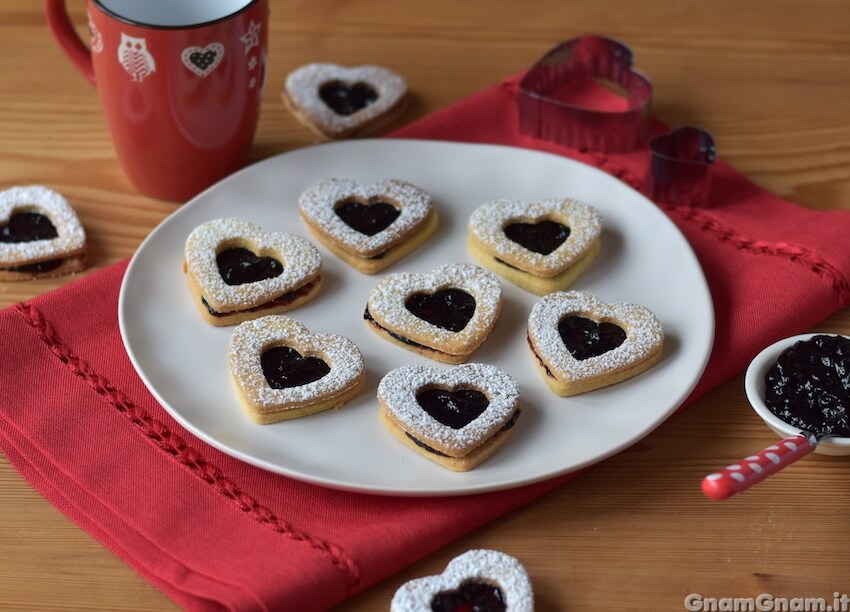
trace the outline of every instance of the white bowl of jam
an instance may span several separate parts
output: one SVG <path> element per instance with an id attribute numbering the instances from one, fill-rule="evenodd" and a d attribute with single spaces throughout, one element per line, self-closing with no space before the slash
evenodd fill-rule
<path id="1" fill-rule="evenodd" d="M 810 333 L 783 339 L 767 347 L 756 356 L 748 367 L 745 378 L 745 388 L 748 399 L 755 411 L 776 434 L 784 438 L 804 432 L 817 433 L 825 429 L 838 437 L 827 437 L 818 443 L 814 452 L 826 455 L 850 455 L 850 337 L 823 333 Z"/>

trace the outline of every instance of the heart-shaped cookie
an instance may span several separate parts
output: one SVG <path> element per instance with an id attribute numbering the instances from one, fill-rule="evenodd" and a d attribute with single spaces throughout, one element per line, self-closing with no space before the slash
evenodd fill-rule
<path id="1" fill-rule="evenodd" d="M 300 322 L 282 315 L 271 315 L 241 323 L 234 330 L 228 346 L 228 357 L 231 373 L 241 400 L 251 418 L 260 423 L 265 424 L 304 416 L 332 408 L 338 408 L 355 396 L 361 390 L 365 377 L 364 362 L 357 346 L 347 338 L 331 334 L 313 334 Z"/>
<path id="2" fill-rule="evenodd" d="M 367 65 L 349 68 L 329 63 L 312 63 L 300 67 L 289 74 L 284 82 L 283 100 L 291 112 L 304 124 L 324 139 L 336 139 L 349 137 L 378 129 L 396 118 L 404 110 L 407 88 L 405 80 L 397 74 L 380 66 Z"/>
<path id="3" fill-rule="evenodd" d="M 204 47 L 192 46 L 185 48 L 181 54 L 181 59 L 185 67 L 194 73 L 201 77 L 207 77 L 221 62 L 225 53 L 225 48 L 223 44 L 217 42 L 213 42 Z"/>
<path id="4" fill-rule="evenodd" d="M 515 557 L 493 550 L 474 549 L 452 559 L 442 574 L 415 579 L 403 584 L 395 593 L 390 606 L 390 612 L 455 612 L 459 610 L 525 612 L 534 612 L 534 597 L 531 581 L 525 568 Z"/>
<path id="5" fill-rule="evenodd" d="M 84 230 L 75 212 L 65 198 L 55 191 L 40 185 L 14 187 L 0 192 L 0 280 L 9 281 L 25 280 L 62 275 L 82 270 L 86 262 L 86 238 Z"/>
<path id="6" fill-rule="evenodd" d="M 456 263 L 443 265 L 427 274 L 401 273 L 388 275 L 376 284 L 370 292 L 364 318 L 374 330 L 393 343 L 433 359 L 449 363 L 464 363 L 488 336 L 498 316 L 501 306 L 501 286 L 495 274 L 473 264 Z"/>
<path id="7" fill-rule="evenodd" d="M 277 314 L 297 308 L 314 298 L 321 286 L 321 258 L 315 246 L 303 237 L 286 233 L 270 233 L 245 220 L 227 218 L 213 220 L 195 228 L 186 241 L 184 266 L 197 307 L 205 319 L 214 325 L 229 325 L 267 314 Z"/>
<path id="8" fill-rule="evenodd" d="M 519 387 L 515 380 L 496 366 L 472 363 L 459 366 L 448 370 L 422 365 L 405 366 L 391 371 L 380 381 L 377 395 L 380 406 L 382 423 L 404 444 L 418 453 L 452 470 L 467 471 L 488 457 L 508 439 L 519 415 Z"/>
<path id="9" fill-rule="evenodd" d="M 528 323 L 528 342 L 538 368 L 551 389 L 560 396 L 570 396 L 617 383 L 641 373 L 656 363 L 661 357 L 664 333 L 660 323 L 653 313 L 643 306 L 629 303 L 607 304 L 588 292 L 572 291 L 553 293 L 541 299 L 533 306 Z"/>
<path id="10" fill-rule="evenodd" d="M 596 209 L 584 203 L 568 198 L 558 198 L 534 202 L 514 201 L 501 199 L 486 203 L 473 212 L 468 223 L 468 241 L 470 252 L 481 263 L 517 285 L 540 296 L 567 288 L 588 267 L 599 251 L 602 226 L 602 218 Z"/>
<path id="11" fill-rule="evenodd" d="M 370 274 L 380 271 L 398 260 L 425 242 L 433 233 L 437 225 L 437 216 L 428 193 L 412 184 L 400 180 L 388 179 L 369 184 L 362 184 L 350 179 L 329 178 L 316 183 L 304 191 L 299 199 L 300 215 L 315 236 L 335 254 L 357 270 Z"/>

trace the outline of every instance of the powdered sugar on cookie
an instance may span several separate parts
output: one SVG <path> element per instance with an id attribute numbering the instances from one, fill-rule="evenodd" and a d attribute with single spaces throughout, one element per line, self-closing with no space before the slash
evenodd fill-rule
<path id="1" fill-rule="evenodd" d="M 438 447 L 453 455 L 464 455 L 499 431 L 516 411 L 519 401 L 519 387 L 517 382 L 500 368 L 489 364 L 470 363 L 447 370 L 421 365 L 406 366 L 391 371 L 381 381 L 378 388 L 378 398 L 381 404 L 404 429 L 426 444 Z M 416 396 L 419 391 L 430 388 L 456 389 L 461 387 L 475 389 L 481 392 L 488 398 L 489 404 L 483 413 L 460 429 L 455 429 L 441 423 L 427 413 L 417 401 Z"/>
<path id="2" fill-rule="evenodd" d="M 495 274 L 476 265 L 465 263 L 452 263 L 438 267 L 429 274 L 402 273 L 387 275 L 369 292 L 368 309 L 372 317 L 384 328 L 436 349 L 455 354 L 470 352 L 484 340 L 494 324 L 501 307 L 501 286 Z M 462 330 L 455 332 L 444 329 L 416 316 L 405 307 L 406 299 L 416 293 L 433 293 L 448 288 L 458 288 L 470 294 L 475 299 L 475 311 L 469 322 Z"/>
<path id="3" fill-rule="evenodd" d="M 528 323 L 528 336 L 534 350 L 539 357 L 552 372 L 575 381 L 585 380 L 610 375 L 631 367 L 655 354 L 660 352 L 664 336 L 662 326 L 654 314 L 645 307 L 629 303 L 607 304 L 592 294 L 581 291 L 551 293 L 537 302 L 532 309 Z M 626 340 L 617 347 L 600 355 L 581 360 L 575 359 L 567 349 L 558 329 L 559 322 L 567 316 L 582 316 L 598 322 L 612 322 L 622 327 L 626 333 Z"/>
<path id="4" fill-rule="evenodd" d="M 333 334 L 313 334 L 300 322 L 282 315 L 272 315 L 244 322 L 235 327 L 228 346 L 228 359 L 234 379 L 247 400 L 255 410 L 283 410 L 305 406 L 313 402 L 331 399 L 344 393 L 363 378 L 365 365 L 361 353 L 355 344 L 347 338 Z M 287 346 L 296 350 L 303 356 L 316 356 L 326 362 L 331 369 L 325 376 L 307 384 L 280 389 L 272 388 L 266 379 L 261 366 L 261 358 L 264 352 L 275 346 Z"/>
<path id="5" fill-rule="evenodd" d="M 498 587 L 506 610 L 513 612 L 533 612 L 534 608 L 533 590 L 529 576 L 522 564 L 515 558 L 499 551 L 476 549 L 467 552 L 453 559 L 442 574 L 412 580 L 402 585 L 395 593 L 390 606 L 391 612 L 420 612 L 424 610 L 431 610 L 431 602 L 442 593 L 457 592 L 464 584 L 477 583 Z"/>
<path id="6" fill-rule="evenodd" d="M 331 63 L 311 63 L 298 68 L 287 76 L 284 86 L 284 99 L 299 116 L 303 120 L 327 137 L 341 137 L 379 118 L 400 105 L 407 90 L 406 80 L 399 75 L 383 67 L 372 65 L 366 65 L 348 68 Z M 348 115 L 337 114 L 322 98 L 320 92 L 323 85 L 338 82 L 348 85 L 362 83 L 371 87 L 377 95 L 377 100 Z"/>
<path id="7" fill-rule="evenodd" d="M 321 270 L 321 258 L 317 249 L 304 237 L 287 233 L 270 233 L 248 221 L 232 218 L 212 220 L 196 228 L 187 239 L 184 255 L 187 268 L 201 289 L 205 300 L 215 310 L 225 312 L 241 310 L 275 299 L 290 291 L 297 289 L 318 275 Z M 216 260 L 217 254 L 223 249 L 238 246 L 271 254 L 283 264 L 283 272 L 278 276 L 240 285 L 227 285 L 222 278 Z"/>
<path id="8" fill-rule="evenodd" d="M 428 193 L 412 184 L 400 180 L 388 179 L 369 184 L 362 184 L 350 179 L 328 178 L 315 183 L 303 192 L 299 199 L 299 206 L 302 217 L 316 229 L 326 234 L 343 248 L 361 257 L 372 257 L 385 251 L 403 239 L 426 218 L 432 209 L 431 199 Z M 356 230 L 344 222 L 336 212 L 338 205 L 351 199 L 366 204 L 379 200 L 391 204 L 399 210 L 399 216 L 385 229 L 370 236 Z"/>
<path id="9" fill-rule="evenodd" d="M 56 230 L 57 236 L 51 239 L 14 242 L 0 242 L 0 267 L 11 267 L 60 258 L 80 253 L 86 248 L 86 238 L 84 230 L 75 212 L 66 199 L 60 193 L 40 185 L 14 187 L 0 192 L 0 226 L 7 224 L 13 214 L 25 212 L 38 213 L 48 218 Z"/>
<path id="10" fill-rule="evenodd" d="M 567 198 L 558 198 L 533 202 L 517 201 L 502 199 L 491 201 L 475 210 L 469 220 L 469 231 L 479 242 L 480 246 L 491 255 L 517 268 L 545 277 L 557 274 L 588 253 L 599 239 L 602 228 L 602 217 L 596 209 L 582 202 Z M 505 234 L 504 228 L 512 223 L 536 223 L 545 220 L 557 221 L 569 228 L 569 237 L 557 248 L 547 255 L 534 252 L 511 240 Z"/>

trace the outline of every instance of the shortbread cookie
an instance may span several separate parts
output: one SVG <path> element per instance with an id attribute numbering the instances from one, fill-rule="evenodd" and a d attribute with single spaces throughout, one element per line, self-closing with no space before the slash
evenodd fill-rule
<path id="1" fill-rule="evenodd" d="M 495 274 L 473 264 L 456 263 L 444 265 L 427 274 L 404 273 L 390 274 L 377 283 L 370 292 L 364 317 L 371 328 L 393 343 L 427 357 L 447 363 L 465 363 L 492 330 L 501 308 L 501 286 Z"/>
<path id="2" fill-rule="evenodd" d="M 405 366 L 391 371 L 379 382 L 377 395 L 382 423 L 404 444 L 421 455 L 453 471 L 468 471 L 493 454 L 510 436 L 520 414 L 519 387 L 515 380 L 502 370 L 492 365 L 472 363 L 446 370 L 422 365 Z"/>
<path id="3" fill-rule="evenodd" d="M 468 244 L 471 253 L 478 261 L 513 283 L 535 294 L 543 295 L 569 287 L 589 265 L 599 252 L 602 226 L 602 217 L 596 209 L 584 203 L 566 197 L 532 202 L 512 201 L 503 199 L 492 201 L 476 209 L 470 217 L 468 228 Z"/>
<path id="4" fill-rule="evenodd" d="M 428 193 L 412 184 L 403 181 L 390 179 L 364 185 L 349 179 L 330 178 L 318 182 L 304 191 L 299 199 L 300 214 L 316 238 L 350 266 L 364 273 L 373 274 L 387 267 L 423 244 L 433 233 L 437 225 L 437 216 Z"/>
<path id="5" fill-rule="evenodd" d="M 228 357 L 231 373 L 241 402 L 253 420 L 265 424 L 306 416 L 320 411 L 340 407 L 359 393 L 365 380 L 365 367 L 360 351 L 352 341 L 344 337 L 330 334 L 313 334 L 300 322 L 282 315 L 271 315 L 241 323 L 234 330 L 228 346 Z"/>
<path id="6" fill-rule="evenodd" d="M 206 321 L 217 326 L 231 325 L 264 315 L 282 313 L 296 308 L 314 299 L 321 286 L 321 257 L 315 246 L 303 237 L 286 233 L 268 233 L 249 221 L 226 217 L 208 222 L 194 229 L 186 241 L 184 267 L 196 305 Z"/>
<path id="7" fill-rule="evenodd" d="M 297 119 L 324 139 L 341 139 L 375 131 L 389 124 L 402 113 L 406 105 L 406 82 L 401 76 L 383 67 L 368 65 L 348 68 L 330 63 L 311 63 L 294 70 L 286 78 L 282 95 L 284 103 Z"/>
<path id="8" fill-rule="evenodd" d="M 76 272 L 85 268 L 87 251 L 85 232 L 75 212 L 64 197 L 55 191 L 40 185 L 12 187 L 0 193 L 0 281 L 17 281 L 58 276 Z"/>
<path id="9" fill-rule="evenodd" d="M 528 343 L 538 368 L 549 387 L 558 395 L 570 396 L 621 382 L 644 371 L 656 363 L 661 358 L 664 335 L 662 327 L 655 315 L 645 307 L 628 303 L 607 304 L 588 292 L 570 291 L 550 294 L 537 302 L 532 309 L 528 323 Z"/>
<path id="10" fill-rule="evenodd" d="M 534 612 L 534 597 L 531 581 L 523 565 L 515 558 L 500 551 L 477 549 L 468 551 L 451 560 L 442 574 L 415 579 L 403 584 L 395 593 L 391 603 L 390 612 L 454 612 L 459 610 L 480 611 Z"/>

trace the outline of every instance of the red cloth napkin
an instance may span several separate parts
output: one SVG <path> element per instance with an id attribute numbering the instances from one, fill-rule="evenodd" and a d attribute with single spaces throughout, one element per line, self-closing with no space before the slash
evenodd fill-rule
<path id="1" fill-rule="evenodd" d="M 180 604 L 189 609 L 306 610 L 329 607 L 474 528 L 562 484 L 569 476 L 514 490 L 477 496 L 421 499 L 380 497 L 326 489 L 268 473 L 230 458 L 187 433 L 157 404 L 138 378 L 124 352 L 117 326 L 117 294 L 125 267 L 124 262 L 0 313 L 0 445 L 21 474 L 67 515 Z M 717 337 L 710 364 L 694 395 L 699 395 L 740 370 L 758 350 L 776 338 L 804 331 L 850 301 L 850 212 L 809 212 L 762 190 L 720 162 L 715 167 L 710 209 L 671 208 L 667 212 L 692 243 L 711 285 L 717 316 Z M 401 130 L 396 136 L 507 144 L 551 151 L 601 167 L 638 188 L 646 165 L 645 151 L 624 155 L 589 154 L 529 139 L 517 133 L 516 79 L 510 79 Z"/>

